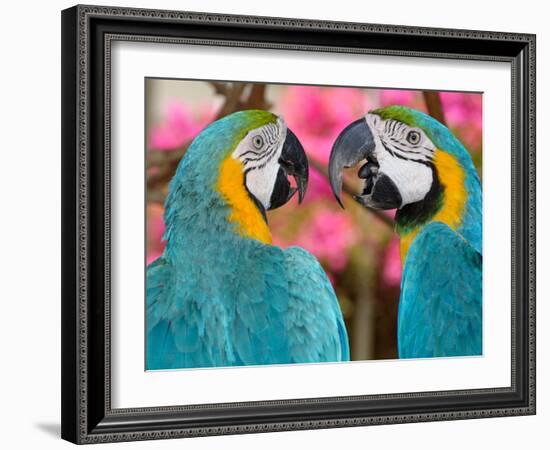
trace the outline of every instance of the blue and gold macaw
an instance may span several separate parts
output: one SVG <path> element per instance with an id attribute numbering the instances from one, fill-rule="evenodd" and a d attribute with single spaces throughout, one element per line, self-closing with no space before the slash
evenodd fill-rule
<path id="1" fill-rule="evenodd" d="M 265 212 L 283 205 L 298 191 L 300 202 L 305 194 L 308 177 L 307 158 L 299 141 L 282 119 L 267 111 L 252 110 L 234 113 L 211 124 L 190 145 L 171 182 L 165 206 L 165 253 L 147 267 L 146 346 L 146 369 L 163 369 L 247 365 L 321 362 L 349 360 L 348 340 L 337 298 L 325 273 L 315 257 L 299 247 L 284 249 L 272 244 Z M 297 187 L 291 187 L 288 176 L 295 177 Z"/>
<path id="2" fill-rule="evenodd" d="M 401 106 L 392 106 L 370 112 L 344 129 L 335 142 L 330 156 L 329 171 L 332 188 L 339 202 L 343 169 L 364 162 L 358 172 L 358 177 L 364 180 L 364 190 L 354 198 L 363 206 L 375 209 L 396 209 L 396 228 L 399 235 L 403 270 L 398 312 L 398 353 L 400 358 L 482 355 L 482 195 L 480 181 L 470 156 L 465 148 L 444 125 L 424 113 Z"/>

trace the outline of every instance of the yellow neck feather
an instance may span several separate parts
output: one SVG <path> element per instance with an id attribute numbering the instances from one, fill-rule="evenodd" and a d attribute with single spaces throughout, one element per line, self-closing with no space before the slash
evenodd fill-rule
<path id="1" fill-rule="evenodd" d="M 463 212 L 467 199 L 467 193 L 465 185 L 465 172 L 454 156 L 440 150 L 436 150 L 433 160 L 438 174 L 440 183 L 443 187 L 443 198 L 442 205 L 438 212 L 433 216 L 430 222 L 441 222 L 447 224 L 451 229 L 455 230 L 461 225 Z M 417 227 L 406 234 L 401 236 L 400 241 L 400 251 L 402 264 L 404 264 L 410 246 L 422 227 Z"/>
<path id="2" fill-rule="evenodd" d="M 267 224 L 257 206 L 252 200 L 245 188 L 244 179 L 243 167 L 241 162 L 229 156 L 221 165 L 219 178 L 217 184 L 217 189 L 226 201 L 231 210 L 228 220 L 236 225 L 237 232 L 242 236 L 252 238 L 260 241 L 266 244 L 271 244 L 272 240 L 271 234 Z"/>

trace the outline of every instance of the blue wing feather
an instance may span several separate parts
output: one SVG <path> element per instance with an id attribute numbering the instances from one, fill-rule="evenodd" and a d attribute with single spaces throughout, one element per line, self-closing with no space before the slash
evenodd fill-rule
<path id="1" fill-rule="evenodd" d="M 331 284 L 325 272 L 315 257 L 300 247 L 290 247 L 285 252 L 286 269 L 289 286 L 288 332 L 293 362 L 349 361 L 349 346 L 347 334 L 338 300 Z"/>
<path id="2" fill-rule="evenodd" d="M 482 351 L 482 284 L 481 255 L 460 235 L 443 223 L 434 222 L 423 229 L 413 242 L 406 259 L 402 278 L 398 320 L 398 342 L 399 358 L 415 358 L 445 356 L 463 356 L 480 355 Z"/>
<path id="3" fill-rule="evenodd" d="M 167 261 L 161 258 L 149 266 L 147 274 L 147 369 L 167 369 L 172 368 L 344 361 L 349 360 L 349 351 L 347 335 L 338 301 L 326 274 L 316 259 L 303 249 L 295 247 L 286 250 L 264 245 L 254 248 L 241 263 L 231 282 L 221 283 L 216 287 L 214 281 L 202 288 L 208 290 L 208 295 L 200 293 L 190 278 L 194 274 L 185 272 L 178 278 Z"/>

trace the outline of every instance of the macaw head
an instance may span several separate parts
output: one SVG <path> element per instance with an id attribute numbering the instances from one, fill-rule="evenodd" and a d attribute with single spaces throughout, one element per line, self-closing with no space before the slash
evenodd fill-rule
<path id="1" fill-rule="evenodd" d="M 229 115 L 220 121 L 220 125 L 229 122 L 233 123 L 232 132 L 225 136 L 230 142 L 221 162 L 222 176 L 224 170 L 230 170 L 233 177 L 242 179 L 243 186 L 261 211 L 273 210 L 285 204 L 298 192 L 299 203 L 303 200 L 307 188 L 308 176 L 308 160 L 301 144 L 293 132 L 288 128 L 283 119 L 270 112 L 258 110 L 248 110 Z M 220 179 L 222 192 L 228 188 L 227 184 L 233 184 L 234 179 Z M 289 177 L 294 178 L 295 186 L 292 186 Z"/>
<path id="2" fill-rule="evenodd" d="M 340 197 L 343 169 L 353 167 L 361 162 L 357 176 L 364 181 L 363 190 L 354 197 L 361 205 L 375 209 L 415 210 L 418 215 L 433 214 L 439 209 L 444 201 L 459 196 L 463 198 L 456 200 L 464 205 L 466 193 L 465 179 L 467 175 L 477 177 L 472 161 L 467 151 L 445 126 L 427 114 L 401 106 L 392 106 L 372 111 L 352 123 L 343 130 L 334 143 L 330 157 L 329 173 L 332 189 L 338 201 L 342 204 Z"/>
<path id="3" fill-rule="evenodd" d="M 195 204 L 204 205 L 203 209 L 212 208 L 215 203 L 210 202 L 209 198 L 219 199 L 228 208 L 227 219 L 236 223 L 239 233 L 266 242 L 270 241 L 270 234 L 266 224 L 266 211 L 275 209 L 287 203 L 297 191 L 300 203 L 305 195 L 308 179 L 308 161 L 302 145 L 292 131 L 288 128 L 283 119 L 272 113 L 260 110 L 247 110 L 231 114 L 210 124 L 193 142 L 188 149 L 173 179 L 167 204 L 171 206 L 183 197 L 196 199 Z M 169 207 L 170 212 L 181 208 Z M 295 186 L 292 186 L 290 178 L 294 179 Z M 189 203 L 184 206 L 189 210 Z M 179 211 L 173 214 L 184 214 Z"/>

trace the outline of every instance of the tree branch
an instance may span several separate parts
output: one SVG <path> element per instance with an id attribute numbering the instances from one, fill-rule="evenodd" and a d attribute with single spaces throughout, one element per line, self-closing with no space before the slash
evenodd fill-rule
<path id="1" fill-rule="evenodd" d="M 423 91 L 423 95 L 427 108 L 429 115 L 431 116 L 446 126 L 446 123 L 444 114 L 441 100 L 439 92 L 435 91 Z"/>

